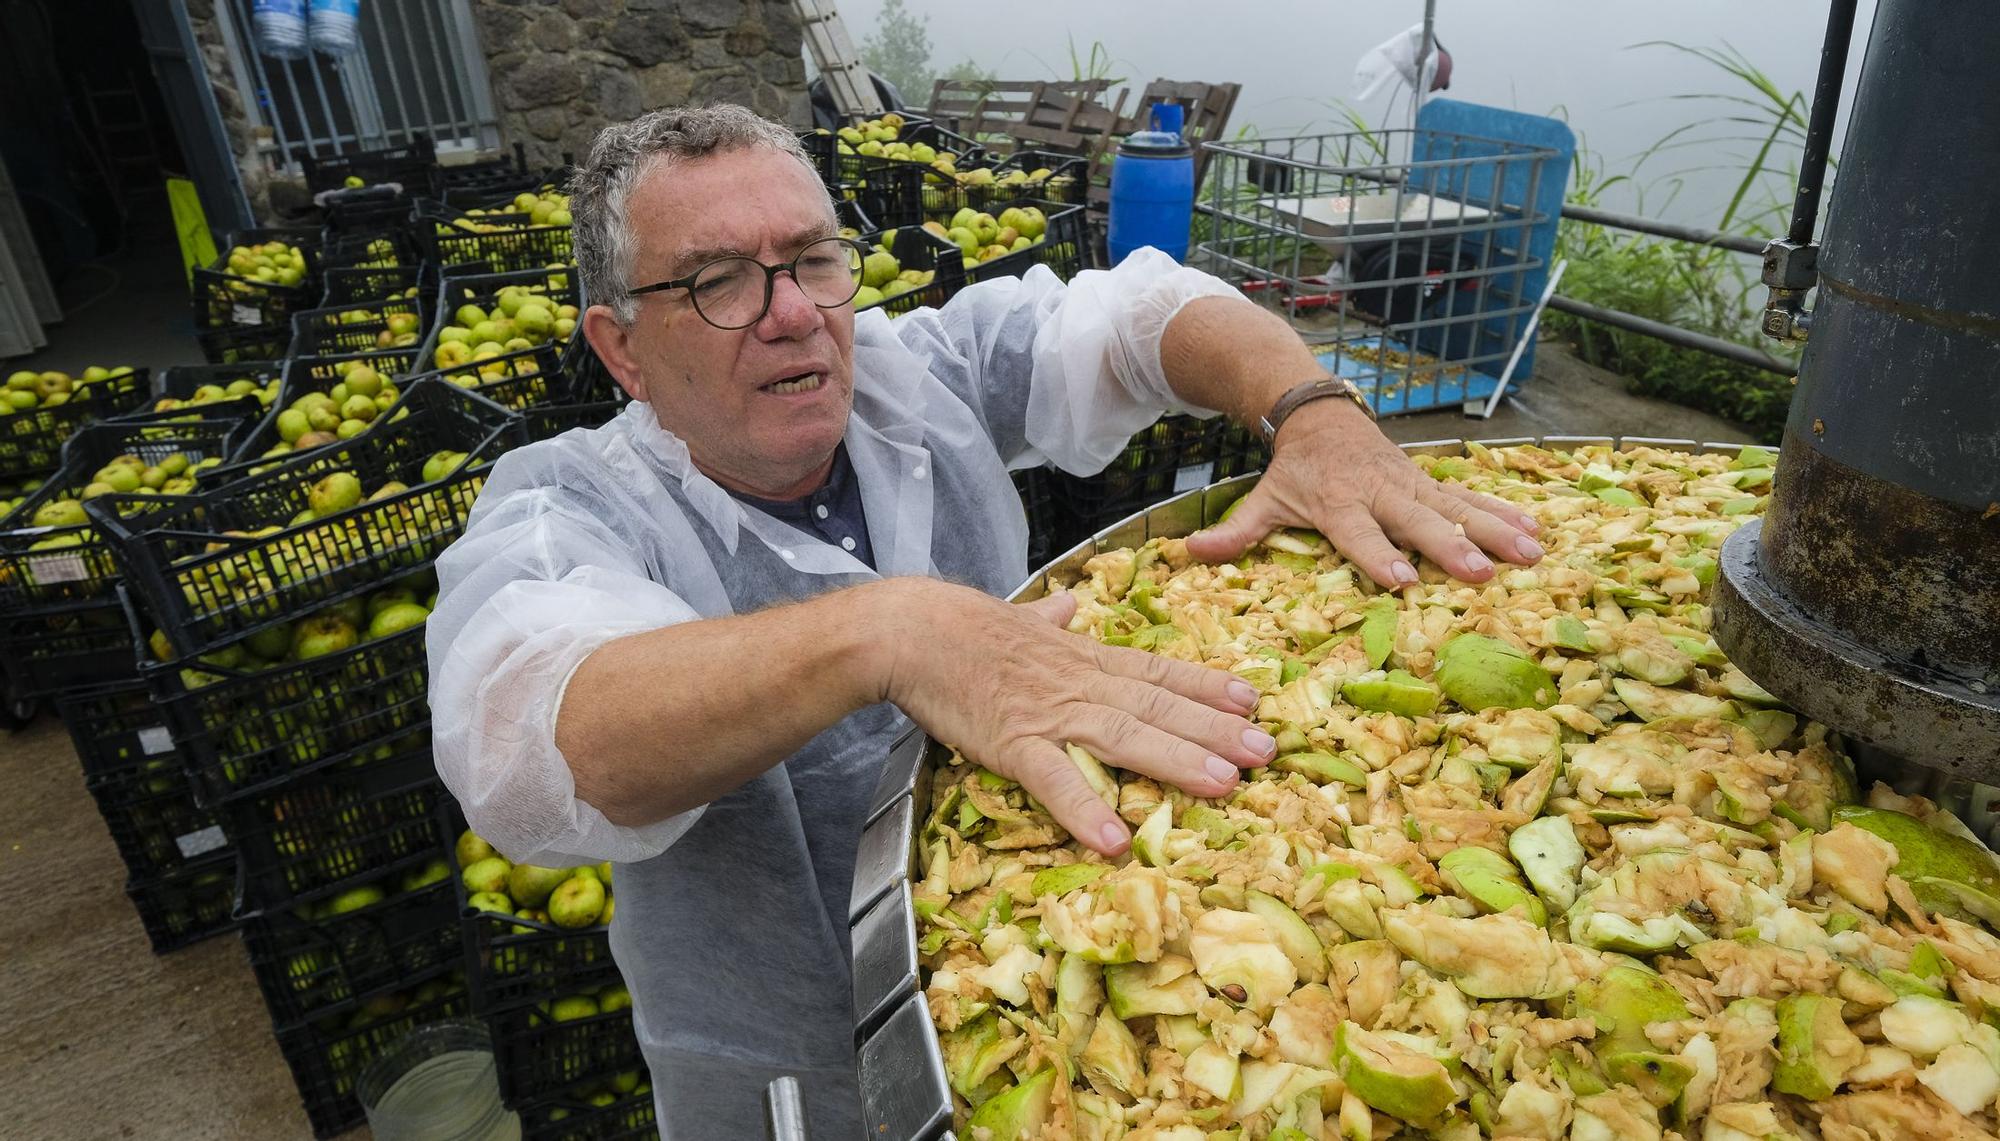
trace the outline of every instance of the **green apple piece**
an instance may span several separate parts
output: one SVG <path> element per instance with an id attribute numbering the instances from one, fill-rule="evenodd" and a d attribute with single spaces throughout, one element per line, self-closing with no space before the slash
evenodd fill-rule
<path id="1" fill-rule="evenodd" d="M 1279 771 L 1298 773 L 1320 785 L 1343 784 L 1358 788 L 1366 787 L 1367 772 L 1352 761 L 1319 751 L 1306 751 L 1281 755 L 1272 762 L 1270 767 Z"/>
<path id="2" fill-rule="evenodd" d="M 1938 1054 L 1934 1062 L 1917 1074 L 1917 1081 L 1960 1113 L 1969 1117 L 1991 1106 L 2000 1091 L 2000 1073 L 1990 1056 L 1974 1045 L 1962 1042 L 1947 1047 Z"/>
<path id="3" fill-rule="evenodd" d="M 1115 1017 L 1101 1016 L 1096 1019 L 1093 1030 L 1078 1059 L 1079 1068 L 1092 1087 L 1109 1096 L 1116 1095 L 1128 1100 L 1144 1093 L 1146 1075 L 1137 1041 L 1123 1021 Z"/>
<path id="4" fill-rule="evenodd" d="M 1883 1037 L 1892 1045 L 1920 1058 L 1933 1058 L 1951 1045 L 1972 1039 L 1974 1025 L 1962 1006 L 1940 998 L 1914 994 L 1900 997 L 1895 1003 L 1879 1012 L 1878 1018 Z"/>
<path id="5" fill-rule="evenodd" d="M 1172 827 L 1172 802 L 1164 801 L 1152 811 L 1134 834 L 1131 850 L 1134 857 L 1148 866 L 1163 867 L 1168 863 L 1164 850 L 1165 837 Z"/>
<path id="6" fill-rule="evenodd" d="M 1539 926 L 1547 924 L 1546 907 L 1524 881 L 1520 870 L 1508 859 L 1489 849 L 1480 847 L 1462 847 L 1446 853 L 1438 862 L 1438 867 L 1449 886 L 1487 913 L 1499 913 L 1518 908 L 1525 918 Z"/>
<path id="7" fill-rule="evenodd" d="M 998 1015 L 990 1011 L 940 1036 L 940 1046 L 950 1086 L 961 1096 L 971 1100 L 974 1092 L 998 1070 L 1007 1056 L 1010 1041 L 1001 1035 Z"/>
<path id="8" fill-rule="evenodd" d="M 1595 652 L 1590 639 L 1590 630 L 1584 621 L 1572 615 L 1565 614 L 1548 619 L 1544 624 L 1543 635 L 1544 641 L 1551 645 L 1583 654 L 1590 654 Z"/>
<path id="9" fill-rule="evenodd" d="M 1400 984 L 1401 957 L 1395 945 L 1383 939 L 1365 939 L 1336 945 L 1328 949 L 1329 980 L 1338 980 L 1351 1017 L 1370 1022 L 1393 999 Z"/>
<path id="10" fill-rule="evenodd" d="M 1386 901 L 1384 893 L 1378 886 L 1355 879 L 1338 879 L 1329 882 L 1321 894 L 1320 903 L 1327 916 L 1350 935 L 1358 939 L 1380 939 L 1383 934 L 1379 914 Z"/>
<path id="11" fill-rule="evenodd" d="M 1279 1054 L 1285 1061 L 1321 1068 L 1328 1066 L 1332 1057 L 1333 1037 L 1344 1008 L 1328 986 L 1321 984 L 1307 984 L 1294 991 L 1274 1011 L 1268 1026 L 1278 1045 Z"/>
<path id="12" fill-rule="evenodd" d="M 1918 901 L 1928 909 L 1961 918 L 1977 918 L 2000 930 L 2000 875 L 1991 852 L 1972 840 L 1934 828 L 1906 814 L 1856 805 L 1840 805 L 1831 811 L 1834 821 L 1850 823 L 1887 841 L 1896 851 L 1895 873 L 1909 883 Z"/>
<path id="13" fill-rule="evenodd" d="M 1797 729 L 1798 719 L 1795 715 L 1782 710 L 1768 709 L 1746 710 L 1739 722 L 1756 737 L 1762 750 L 1775 749 L 1791 737 Z"/>
<path id="14" fill-rule="evenodd" d="M 1308 984 L 1324 982 L 1326 976 L 1326 961 L 1323 946 L 1311 928 L 1295 910 L 1277 898 L 1261 891 L 1251 889 L 1244 892 L 1244 902 L 1247 910 L 1264 921 L 1272 933 L 1279 947 L 1292 962 L 1299 982 Z"/>
<path id="15" fill-rule="evenodd" d="M 1077 863 L 1047 868 L 1036 873 L 1030 884 L 1030 894 L 1037 899 L 1045 895 L 1066 896 L 1072 891 L 1091 883 L 1112 870 L 1110 865 L 1089 863 Z"/>
<path id="16" fill-rule="evenodd" d="M 1556 688 L 1553 679 L 1534 659 L 1507 643 L 1484 635 L 1465 633 L 1448 640 L 1438 652 L 1434 676 L 1445 695 L 1464 708 L 1475 712 L 1489 708 L 1545 708 L 1556 700 Z"/>
<path id="17" fill-rule="evenodd" d="M 1641 720 L 1650 721 L 1679 716 L 1728 719 L 1736 710 L 1729 701 L 1683 690 L 1665 688 L 1632 678 L 1619 677 L 1613 679 L 1613 687 L 1618 699 L 1626 704 Z"/>
<path id="18" fill-rule="evenodd" d="M 1241 1066 L 1238 1054 L 1211 1040 L 1206 1040 L 1185 1057 L 1183 1076 L 1187 1082 L 1220 1101 L 1233 1101 L 1243 1093 Z"/>
<path id="19" fill-rule="evenodd" d="M 1208 848 L 1220 848 L 1232 841 L 1245 826 L 1237 821 L 1231 819 L 1220 810 L 1205 804 L 1196 804 L 1189 807 L 1183 812 L 1180 827 L 1204 833 Z"/>
<path id="20" fill-rule="evenodd" d="M 1898 851 L 1890 842 L 1847 821 L 1840 821 L 1829 830 L 1812 834 L 1813 879 L 1827 885 L 1853 904 L 1876 915 L 1884 915 L 1888 906 L 1886 883 L 1891 868 L 1897 864 Z"/>
<path id="21" fill-rule="evenodd" d="M 1062 957 L 1057 972 L 1055 988 L 1055 1007 L 1063 1041 L 1073 1049 L 1077 1041 L 1083 1038 L 1105 1002 L 1102 968 L 1085 956 L 1065 953 Z"/>
<path id="22" fill-rule="evenodd" d="M 1391 655 L 1399 621 L 1395 597 L 1385 595 L 1376 597 L 1363 607 L 1364 617 L 1360 627 L 1363 650 L 1371 669 L 1381 669 Z"/>
<path id="23" fill-rule="evenodd" d="M 1419 1127 L 1435 1122 L 1456 1102 L 1458 1095 L 1443 1064 L 1435 1058 L 1368 1031 L 1351 1020 L 1344 1020 L 1335 1035 L 1334 1067 L 1349 1089 L 1373 1109 Z"/>
<path id="24" fill-rule="evenodd" d="M 1664 1107 L 1676 1101 L 1695 1075 L 1695 1065 L 1681 1057 L 1653 1052 L 1632 1052 L 1612 1055 L 1604 1059 L 1603 1064 L 1606 1075 L 1612 1082 L 1634 1088 L 1654 1107 Z"/>
<path id="25" fill-rule="evenodd" d="M 1385 672 L 1378 670 L 1358 675 L 1345 681 L 1342 686 L 1342 696 L 1353 706 L 1371 712 L 1387 712 L 1410 718 L 1425 717 L 1433 712 L 1442 696 L 1436 688 L 1406 671 L 1399 669 Z"/>
<path id="26" fill-rule="evenodd" d="M 1685 1001 L 1675 989 L 1651 969 L 1631 963 L 1616 963 L 1595 979 L 1583 979 L 1569 995 L 1570 1016 L 1590 1018 L 1600 1029 L 1591 1046 L 1601 1059 L 1619 1054 L 1651 1052 L 1654 1048 L 1644 1031 L 1649 1023 L 1675 1021 L 1692 1017 Z"/>
<path id="27" fill-rule="evenodd" d="M 1517 829 L 1509 836 L 1508 848 L 1528 881 L 1548 906 L 1566 912 L 1575 902 L 1580 890 L 1578 876 L 1587 859 L 1587 854 L 1568 819 L 1560 816 L 1543 816 Z"/>
<path id="28" fill-rule="evenodd" d="M 1298 970 L 1265 920 L 1255 913 L 1217 908 L 1204 912 L 1193 924 L 1188 944 L 1199 975 L 1208 988 L 1236 1003 L 1266 1016 L 1298 983 Z"/>
<path id="29" fill-rule="evenodd" d="M 1555 999 L 1567 994 L 1575 984 L 1572 970 L 1546 931 L 1514 914 L 1494 914 L 1463 920 L 1418 906 L 1383 912 L 1382 928 L 1397 950 L 1450 980 L 1464 993 L 1475 998 L 1520 998 Z"/>
<path id="30" fill-rule="evenodd" d="M 1086 781 L 1109 806 L 1115 807 L 1117 802 L 1118 781 L 1095 756 L 1082 747 L 1072 743 L 1065 750 L 1072 762 L 1076 764 Z"/>
<path id="31" fill-rule="evenodd" d="M 1850 1070 L 1861 1061 L 1865 1050 L 1860 1039 L 1844 1024 L 1841 999 L 1833 996 L 1795 992 L 1780 999 L 1777 1004 L 1779 1055 L 1772 1088 L 1815 1101 L 1831 1097 Z"/>
<path id="32" fill-rule="evenodd" d="M 1042 1136 L 1052 1116 L 1054 1069 L 1049 1067 L 984 1102 L 971 1115 L 967 1128 L 970 1135 L 988 1138 L 992 1141 L 1035 1141 Z"/>
<path id="33" fill-rule="evenodd" d="M 1151 963 L 1128 963 L 1107 965 L 1104 969 L 1104 986 L 1110 1010 L 1115 1017 L 1129 1019 L 1151 1015 L 1192 1015 L 1209 996 L 1200 976 L 1194 973 L 1192 963 L 1184 957 L 1169 955 Z"/>
<path id="34" fill-rule="evenodd" d="M 1562 726 L 1551 714 L 1537 709 L 1514 709 L 1504 712 L 1492 726 L 1475 727 L 1474 731 L 1492 760 L 1518 771 L 1531 770 L 1550 758 L 1561 759 Z"/>

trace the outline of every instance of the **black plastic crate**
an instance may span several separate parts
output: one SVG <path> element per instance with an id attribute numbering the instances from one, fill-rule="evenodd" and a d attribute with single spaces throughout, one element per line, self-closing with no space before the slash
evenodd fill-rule
<path id="1" fill-rule="evenodd" d="M 1045 467 L 1012 472 L 1012 480 L 1022 503 L 1028 526 L 1027 564 L 1032 569 L 1044 565 L 1052 556 L 1059 526 L 1051 486 L 1051 474 Z"/>
<path id="2" fill-rule="evenodd" d="M 247 911 L 285 908 L 358 879 L 398 873 L 447 854 L 437 814 L 440 789 L 431 756 L 428 727 L 421 724 L 343 763 L 299 766 L 285 778 L 233 794 L 219 806 L 223 824 L 243 864 L 241 904 Z"/>
<path id="3" fill-rule="evenodd" d="M 967 280 L 959 247 L 917 226 L 913 225 L 866 236 L 863 240 L 872 246 L 889 233 L 894 232 L 891 252 L 899 262 L 903 271 L 918 270 L 935 272 L 931 283 L 915 287 L 866 308 L 880 308 L 892 314 L 901 314 L 923 307 L 939 307 L 964 288 Z"/>
<path id="4" fill-rule="evenodd" d="M 320 256 L 322 278 L 338 270 L 374 269 L 418 269 L 421 264 L 421 253 L 411 232 L 408 216 L 413 207 L 405 202 L 402 207 L 403 216 L 392 223 L 385 220 L 372 227 L 328 236 Z"/>
<path id="5" fill-rule="evenodd" d="M 364 997 L 347 1013 L 323 1016 L 298 1026 L 277 1028 L 276 1037 L 280 1050 L 293 1074 L 294 1082 L 316 1137 L 328 1138 L 362 1124 L 366 1117 L 355 1092 L 356 1083 L 369 1063 L 417 1026 L 466 1015 L 468 1004 L 462 988 L 454 987 L 447 978 L 438 978 Z"/>
<path id="6" fill-rule="evenodd" d="M 133 880 L 146 881 L 214 859 L 215 853 L 231 850 L 216 814 L 198 805 L 159 711 L 152 706 L 146 687 L 134 677 L 133 681 L 60 692 L 54 702 L 81 759 L 87 786 Z"/>
<path id="7" fill-rule="evenodd" d="M 405 382 L 411 385 L 432 379 L 471 391 L 511 411 L 525 413 L 532 409 L 574 403 L 576 392 L 573 378 L 563 367 L 563 345 L 545 344 L 474 361 L 470 365 L 411 375 Z M 535 438 L 530 428 L 529 438 Z"/>
<path id="8" fill-rule="evenodd" d="M 313 306 L 319 295 L 319 231 L 305 228 L 258 228 L 229 233 L 214 264 L 193 269 L 191 283 L 195 324 L 201 330 L 282 324 L 295 312 Z M 247 278 L 228 272 L 229 253 L 237 248 L 279 240 L 299 250 L 306 265 L 300 282 L 290 285 Z"/>
<path id="9" fill-rule="evenodd" d="M 1044 212 L 1045 227 L 1040 240 L 1026 248 L 968 268 L 966 272 L 969 281 L 976 282 L 1003 276 L 1022 276 L 1035 265 L 1046 265 L 1064 281 L 1070 280 L 1090 265 L 1084 207 L 1021 199 L 1001 202 L 995 216 L 1011 207 L 1034 207 Z"/>
<path id="10" fill-rule="evenodd" d="M 1232 421 L 1225 424 L 1218 447 L 1218 455 L 1213 478 L 1217 481 L 1263 470 L 1271 460 L 1271 448 L 1250 429 Z"/>
<path id="11" fill-rule="evenodd" d="M 528 216 L 519 214 L 493 214 L 474 216 L 440 203 L 420 202 L 413 230 L 424 260 L 442 269 L 467 263 L 483 263 L 495 272 L 543 269 L 573 262 L 570 225 L 534 225 Z M 481 231 L 470 228 L 478 224 L 495 228 Z"/>
<path id="12" fill-rule="evenodd" d="M 238 914 L 252 968 L 274 1023 L 285 1026 L 312 1019 L 361 995 L 458 966 L 461 949 L 449 885 L 441 881 L 415 890 L 402 890 L 400 876 L 390 876 L 386 885 L 364 884 L 310 906 Z"/>
<path id="13" fill-rule="evenodd" d="M 1088 194 L 1088 160 L 1080 156 L 1051 151 L 1024 149 L 993 162 L 990 167 L 995 175 L 995 182 L 960 184 L 960 200 L 951 208 L 954 213 L 959 206 L 968 206 L 975 210 L 995 213 L 1006 204 L 1022 198 L 1062 205 L 1085 206 Z M 1014 179 L 1015 174 L 1030 175 L 1039 170 L 1048 170 L 1048 174 L 1041 178 Z"/>
<path id="14" fill-rule="evenodd" d="M 0 654 L 5 654 L 5 671 L 17 696 L 45 697 L 78 687 L 134 678 L 135 674 L 130 628 L 115 601 L 38 608 L 0 615 Z"/>
<path id="15" fill-rule="evenodd" d="M 958 169 L 969 169 L 982 163 L 985 151 L 982 145 L 967 137 L 923 118 L 906 116 L 894 142 L 929 145 L 939 156 L 950 152 Z M 936 171 L 927 163 L 862 154 L 857 151 L 844 152 L 835 146 L 835 186 L 848 187 L 865 180 L 883 164 L 920 171 Z"/>
<path id="16" fill-rule="evenodd" d="M 291 331 L 288 319 L 280 319 L 272 323 L 196 330 L 196 338 L 205 360 L 212 364 L 220 365 L 281 360 L 285 357 L 290 343 Z"/>
<path id="17" fill-rule="evenodd" d="M 373 236 L 390 236 L 406 229 L 417 195 L 434 193 L 433 186 L 426 184 L 405 190 L 383 185 L 325 191 L 315 196 L 324 218 L 323 236 L 329 245 L 334 241 Z"/>
<path id="18" fill-rule="evenodd" d="M 293 337 L 288 354 L 291 358 L 336 356 L 367 352 L 386 352 L 401 348 L 413 349 L 422 339 L 425 320 L 420 299 L 413 297 L 380 299 L 306 310 L 293 315 Z M 398 334 L 412 338 L 400 344 L 394 343 Z"/>
<path id="19" fill-rule="evenodd" d="M 840 196 L 853 198 L 879 226 L 895 227 L 919 224 L 942 213 L 947 216 L 963 204 L 956 178 L 925 163 L 882 157 L 843 154 L 839 156 Z M 983 152 L 976 143 L 931 124 L 921 124 L 914 133 L 918 140 L 957 153 L 961 162 L 979 163 Z"/>
<path id="20" fill-rule="evenodd" d="M 246 436 L 229 463 L 218 474 L 232 480 L 242 474 L 263 470 L 269 465 L 309 453 L 297 449 L 269 457 L 268 452 L 283 440 L 278 427 L 278 415 L 306 394 L 313 392 L 328 393 L 344 379 L 344 370 L 355 363 L 369 365 L 400 392 L 404 378 L 417 365 L 415 348 L 406 347 L 320 357 L 293 357 L 285 360 L 279 395 L 268 408 L 264 417 Z"/>
<path id="21" fill-rule="evenodd" d="M 321 307 L 342 306 L 394 298 L 415 297 L 421 300 L 425 293 L 423 271 L 418 263 L 380 267 L 336 267 L 325 270 Z"/>
<path id="22" fill-rule="evenodd" d="M 236 928 L 234 915 L 235 855 L 224 851 L 207 860 L 159 877 L 128 882 L 125 891 L 136 909 L 155 954 L 164 954 Z"/>
<path id="23" fill-rule="evenodd" d="M 82 513 L 83 494 L 98 471 L 119 455 L 132 454 L 154 465 L 178 454 L 189 464 L 176 478 L 207 477 L 212 487 L 224 482 L 207 470 L 195 473 L 193 462 L 228 457 L 263 411 L 260 402 L 247 396 L 182 409 L 137 414 L 82 426 L 64 445 L 61 468 L 0 522 L 0 569 L 0 616 L 11 618 L 28 612 L 89 602 L 110 602 L 120 571 L 107 541 L 91 522 L 38 526 L 34 521 L 45 506 L 66 500 L 76 503 L 75 511 Z M 144 516 L 164 506 L 186 493 L 118 496 L 120 509 Z"/>
<path id="24" fill-rule="evenodd" d="M 608 923 L 581 929 L 564 928 L 549 922 L 474 909 L 454 857 L 454 893 L 461 920 L 463 951 L 476 1012 L 493 1014 L 552 999 L 578 990 L 593 990 L 622 983 L 610 949 Z M 454 845 L 468 825 L 457 803 L 446 796 L 439 801 L 438 826 L 446 843 Z"/>
<path id="25" fill-rule="evenodd" d="M 511 1107 L 546 1100 L 584 1082 L 597 1082 L 623 1071 L 646 1069 L 634 1030 L 631 1008 L 562 1021 L 537 1004 L 485 1016 L 493 1037 L 503 1100 Z"/>
<path id="26" fill-rule="evenodd" d="M 214 806 L 236 796 L 253 794 L 302 770 L 373 757 L 375 751 L 427 726 L 426 661 L 421 627 L 306 660 L 251 671 L 202 663 L 195 670 L 155 663 L 140 671 L 166 720 L 200 802 Z"/>
<path id="27" fill-rule="evenodd" d="M 78 429 L 95 421 L 125 414 L 145 404 L 150 393 L 150 369 L 126 369 L 109 377 L 74 387 L 63 403 L 0 414 L 0 479 L 13 480 L 20 477 L 46 475 L 61 466 L 63 446 Z"/>
<path id="28" fill-rule="evenodd" d="M 655 1141 L 658 1137 L 655 1104 L 645 1069 L 623 1075 L 629 1091 L 607 1080 L 595 1084 L 600 1088 L 585 1097 L 562 1096 L 518 1108 L 524 1141 Z"/>
<path id="29" fill-rule="evenodd" d="M 1121 454 L 1100 474 L 1079 477 L 1055 470 L 1051 474 L 1055 502 L 1090 532 L 1180 492 L 1213 482 L 1227 420 L 1223 416 L 1204 419 L 1181 415 L 1167 416 L 1133 437 Z"/>
<path id="30" fill-rule="evenodd" d="M 393 411 L 350 440 L 291 457 L 236 480 L 221 493 L 184 496 L 142 516 L 115 515 L 128 496 L 100 496 L 85 508 L 109 540 L 145 611 L 159 624 L 178 657 L 192 657 L 233 643 L 266 628 L 376 588 L 386 576 L 427 566 L 458 536 L 491 462 L 526 439 L 521 418 L 487 399 L 447 383 L 429 381 L 406 388 Z M 301 522 L 292 521 L 309 508 L 316 483 L 336 477 L 357 479 L 364 502 Z M 464 453 L 456 468 L 438 474 L 437 452 Z M 408 489 L 382 496 L 392 480 Z"/>
<path id="31" fill-rule="evenodd" d="M 547 299 L 550 314 L 560 318 L 560 306 L 575 306 L 577 326 L 568 341 L 551 340 L 543 343 L 556 346 L 559 351 L 568 352 L 570 346 L 583 341 L 581 316 L 584 306 L 578 284 L 579 276 L 573 267 L 553 268 L 543 266 L 505 272 L 451 273 L 443 277 L 430 304 L 430 323 L 418 352 L 419 367 L 426 369 L 456 369 L 437 360 L 437 354 L 445 328 L 459 326 L 457 316 L 469 304 L 489 315 L 497 310 L 500 290 L 520 286 Z"/>
<path id="32" fill-rule="evenodd" d="M 406 144 L 326 157 L 302 156 L 300 160 L 309 192 L 316 195 L 323 191 L 346 188 L 349 177 L 360 179 L 364 186 L 399 184 L 408 193 L 431 193 L 440 178 L 434 143 L 429 137 L 418 133 Z"/>
<path id="33" fill-rule="evenodd" d="M 616 417 L 626 405 L 617 401 L 600 401 L 591 403 L 546 405 L 526 409 L 523 414 L 530 440 L 535 441 L 549 439 L 574 429 L 602 427 Z"/>
<path id="34" fill-rule="evenodd" d="M 266 361 L 248 361 L 231 364 L 183 365 L 167 367 L 156 377 L 153 395 L 143 409 L 148 412 L 169 410 L 158 406 L 163 398 L 185 403 L 204 388 L 220 388 L 228 396 L 228 390 L 247 381 L 250 387 L 235 394 L 254 396 L 269 407 L 276 399 L 284 369 L 282 358 Z M 256 393 L 272 385 L 272 401 L 266 402 Z"/>

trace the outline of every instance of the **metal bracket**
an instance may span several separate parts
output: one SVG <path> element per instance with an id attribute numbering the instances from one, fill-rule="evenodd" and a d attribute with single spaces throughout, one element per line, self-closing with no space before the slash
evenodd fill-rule
<path id="1" fill-rule="evenodd" d="M 1804 295 L 1817 284 L 1817 242 L 1798 242 L 1783 238 L 1773 240 L 1764 247 L 1761 280 L 1770 290 L 1760 324 L 1762 332 L 1773 339 L 1785 342 L 1803 342 L 1808 338 L 1813 314 L 1804 308 Z"/>

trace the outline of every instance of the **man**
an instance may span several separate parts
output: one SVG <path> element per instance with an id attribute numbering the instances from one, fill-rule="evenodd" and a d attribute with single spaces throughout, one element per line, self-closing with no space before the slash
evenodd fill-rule
<path id="1" fill-rule="evenodd" d="M 1416 579 L 1393 536 L 1471 582 L 1493 573 L 1485 554 L 1522 563 L 1540 557 L 1531 522 L 1508 506 L 1429 481 L 1347 399 L 1306 399 L 1325 378 L 1295 333 L 1215 280 L 1149 251 L 1065 285 L 1046 270 L 970 288 L 938 311 L 855 316 L 856 264 L 836 238 L 830 201 L 785 128 L 730 106 L 660 111 L 603 131 L 572 189 L 576 254 L 588 298 L 584 333 L 634 402 L 613 424 L 520 449 L 497 464 L 460 541 L 440 561 L 441 600 L 429 631 L 437 764 L 477 830 L 512 858 L 544 864 L 616 859 L 619 908 L 612 934 L 668 1139 L 756 1138 L 764 1086 L 782 1073 L 802 1079 L 814 1138 L 858 1137 L 846 918 L 856 842 L 888 745 L 911 721 L 1029 789 L 1083 844 L 1115 856 L 1130 837 L 1063 755 L 1066 741 L 1205 797 L 1223 794 L 1275 747 L 1248 719 L 1255 694 L 1227 674 L 1066 633 L 1067 599 L 1016 607 L 993 598 L 1024 579 L 1025 523 L 1006 470 L 1049 460 L 1079 474 L 1099 469 L 1162 410 L 1204 409 L 1281 420 L 1271 471 L 1228 523 L 1189 541 L 1198 558 L 1230 559 L 1277 524 L 1317 526 L 1382 583 Z"/>

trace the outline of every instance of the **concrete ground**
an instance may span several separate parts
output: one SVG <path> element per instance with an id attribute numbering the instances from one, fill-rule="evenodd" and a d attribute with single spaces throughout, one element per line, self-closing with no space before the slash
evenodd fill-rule
<path id="1" fill-rule="evenodd" d="M 154 956 L 124 891 L 125 871 L 88 793 L 67 733 L 47 714 L 0 740 L 0 901 L 0 1092 L 0 1136 L 47 1141 L 123 1138 L 199 1141 L 207 1138 L 289 1141 L 312 1135 L 277 1047 L 240 940 L 229 934 L 165 956 Z M 1631 396 L 1619 380 L 1547 344 L 1540 355 L 1538 375 L 1490 421 L 1469 420 L 1454 410 L 1392 419 L 1383 426 L 1398 441 L 1574 434 L 1669 436 L 1711 441 L 1747 440 L 1732 424 L 1684 408 Z M 86 306 L 50 333 L 55 343 L 37 357 L 0 366 L 78 369 L 92 363 L 172 364 L 198 362 L 177 255 L 156 233 L 110 268 L 119 275 L 115 294 Z M 109 280 L 100 273 L 78 283 L 78 290 L 102 289 Z"/>

